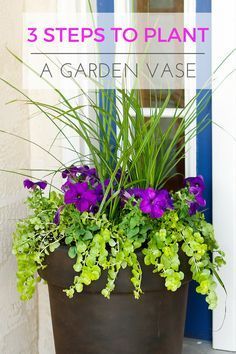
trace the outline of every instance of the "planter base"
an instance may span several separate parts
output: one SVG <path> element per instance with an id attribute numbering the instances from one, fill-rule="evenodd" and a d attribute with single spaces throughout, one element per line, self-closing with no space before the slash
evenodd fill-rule
<path id="1" fill-rule="evenodd" d="M 165 291 L 156 293 L 152 292 L 143 294 L 140 300 L 135 300 L 131 294 L 113 294 L 110 300 L 106 300 L 102 295 L 94 294 L 82 294 L 70 300 L 66 298 L 64 293 L 54 286 L 49 286 L 50 299 L 56 351 L 57 354 L 175 354 L 181 354 L 185 319 L 188 288 L 188 284 L 185 284 L 175 293 Z"/>
<path id="2" fill-rule="evenodd" d="M 130 281 L 131 272 L 128 268 L 119 272 L 116 282 L 116 287 L 112 294 L 110 300 L 105 299 L 100 293 L 106 283 L 106 275 L 103 271 L 101 278 L 84 289 L 82 294 L 75 294 L 73 299 L 68 298 L 63 290 L 72 284 L 74 275 L 73 266 L 74 261 L 67 256 L 68 248 L 61 247 L 47 257 L 46 261 L 47 267 L 40 273 L 41 277 L 48 281 L 56 354 L 181 354 L 185 322 L 188 287 L 188 283 L 191 278 L 187 257 L 180 253 L 181 263 L 181 270 L 186 274 L 182 287 L 175 292 L 167 291 L 163 279 L 157 274 L 153 274 L 152 267 L 144 266 L 142 254 L 138 255 L 143 272 L 142 288 L 144 292 L 139 300 L 135 300 L 133 294 L 133 287 Z"/>

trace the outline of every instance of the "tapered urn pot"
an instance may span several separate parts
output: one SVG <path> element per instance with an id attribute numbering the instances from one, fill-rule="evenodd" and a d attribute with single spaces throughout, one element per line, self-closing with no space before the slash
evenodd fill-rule
<path id="1" fill-rule="evenodd" d="M 101 295 L 101 291 L 106 285 L 106 273 L 97 281 L 85 288 L 82 294 L 74 295 L 73 299 L 68 298 L 63 290 L 72 284 L 75 273 L 73 269 L 73 261 L 68 256 L 66 247 L 61 247 L 47 257 L 46 261 L 47 267 L 39 273 L 48 283 L 56 354 L 181 354 L 183 340 L 189 279 L 191 279 L 187 260 L 184 255 L 180 253 L 181 269 L 185 274 L 182 287 L 175 292 L 166 290 L 163 279 L 157 273 L 153 274 L 151 266 L 144 266 L 141 254 L 139 255 L 143 273 L 142 282 L 143 293 L 138 301 L 134 299 L 132 285 L 130 281 L 131 275 L 130 269 L 121 270 L 116 282 L 116 287 L 109 301 Z"/>

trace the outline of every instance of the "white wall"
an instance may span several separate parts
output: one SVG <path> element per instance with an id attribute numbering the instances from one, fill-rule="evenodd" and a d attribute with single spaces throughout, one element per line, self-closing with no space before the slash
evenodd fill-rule
<path id="1" fill-rule="evenodd" d="M 220 274 L 227 290 L 227 297 L 221 287 L 218 286 L 219 304 L 213 315 L 213 344 L 214 348 L 232 351 L 236 351 L 236 92 L 235 88 L 236 84 L 236 52 L 234 52 L 222 66 L 214 76 L 214 88 L 221 84 L 213 96 L 213 122 L 218 125 L 213 124 L 213 210 L 214 224 L 217 240 L 226 254 L 226 266 L 221 269 Z M 217 67 L 236 46 L 236 0 L 213 0 L 212 9 L 213 41 L 213 70 Z"/>

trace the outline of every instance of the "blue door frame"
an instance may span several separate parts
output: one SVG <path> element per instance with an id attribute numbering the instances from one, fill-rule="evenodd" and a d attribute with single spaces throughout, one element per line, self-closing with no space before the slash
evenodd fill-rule
<path id="1" fill-rule="evenodd" d="M 185 334 L 186 336 L 196 338 L 207 340 L 211 340 L 212 336 L 212 314 L 210 312 L 203 296 L 199 295 L 195 292 L 195 285 L 192 281 L 190 285 Z M 207 201 L 208 208 L 205 214 L 208 221 L 212 222 L 212 126 L 209 124 L 206 129 L 197 136 L 197 174 L 203 175 L 206 183 L 206 188 L 205 197 Z M 104 13 L 114 13 L 114 0 L 97 0 L 97 12 Z M 211 13 L 211 0 L 196 0 L 196 12 L 200 17 L 200 13 Z M 207 116 L 211 118 L 211 99 L 208 103 L 198 115 L 197 121 L 199 122 Z M 197 109 L 200 108 L 200 101 L 205 96 L 211 95 L 211 90 L 205 90 L 200 93 L 197 91 L 199 95 L 197 103 Z M 211 74 L 211 68 L 209 64 L 209 78 Z"/>
<path id="2" fill-rule="evenodd" d="M 192 337 L 207 340 L 212 340 L 212 313 L 208 309 L 208 307 L 204 297 L 195 292 L 195 285 L 193 281 L 190 285 L 187 313 L 185 335 L 188 337 Z M 205 215 L 208 222 L 212 222 L 212 127 L 210 123 L 197 137 L 197 175 L 203 175 L 205 180 L 206 185 L 205 198 L 207 202 L 207 210 Z M 197 121 L 199 122 L 207 116 L 211 118 L 212 109 L 211 96 L 211 90 L 202 90 L 200 93 L 198 89 L 196 94 L 199 94 L 197 102 L 197 110 L 199 107 L 199 111 Z M 200 16 L 200 13 L 211 13 L 211 0 L 196 0 L 196 8 L 197 16 Z M 203 109 L 200 109 L 200 103 L 203 97 L 210 100 Z M 211 66 L 209 62 L 208 69 L 208 76 L 211 77 Z"/>

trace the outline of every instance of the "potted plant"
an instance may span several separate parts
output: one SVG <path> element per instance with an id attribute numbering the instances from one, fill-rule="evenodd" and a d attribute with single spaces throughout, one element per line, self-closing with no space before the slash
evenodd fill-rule
<path id="1" fill-rule="evenodd" d="M 16 256 L 18 265 L 17 277 L 19 290 L 22 300 L 31 299 L 38 281 L 42 278 L 48 282 L 55 344 L 57 354 L 71 353 L 110 354 L 122 353 L 133 354 L 181 354 L 184 329 L 188 284 L 191 278 L 198 283 L 197 292 L 205 296 L 211 310 L 217 305 L 216 279 L 220 280 L 216 270 L 224 263 L 224 255 L 217 245 L 212 225 L 206 222 L 202 210 L 206 205 L 203 195 L 205 186 L 202 176 L 184 178 L 182 188 L 169 189 L 168 181 L 176 175 L 175 166 L 184 158 L 186 145 L 206 123 L 192 129 L 192 124 L 196 117 L 196 112 L 193 108 L 196 97 L 180 113 L 174 115 L 167 127 L 162 128 L 162 117 L 171 97 L 169 92 L 162 103 L 151 112 L 149 120 L 145 117 L 140 100 L 135 91 L 118 90 L 114 92 L 102 91 L 102 106 L 88 98 L 90 108 L 94 113 L 95 119 L 84 116 L 83 107 L 73 103 L 58 91 L 63 104 L 59 106 L 37 102 L 26 97 L 28 103 L 33 104 L 58 126 L 60 133 L 65 135 L 57 121 L 67 125 L 84 140 L 90 150 L 90 156 L 81 156 L 70 166 L 62 165 L 47 176 L 47 180 L 35 181 L 26 178 L 24 185 L 30 192 L 27 203 L 31 211 L 28 217 L 18 222 L 13 241 L 13 252 Z M 63 181 L 59 187 L 53 183 L 56 172 L 62 175 Z"/>

